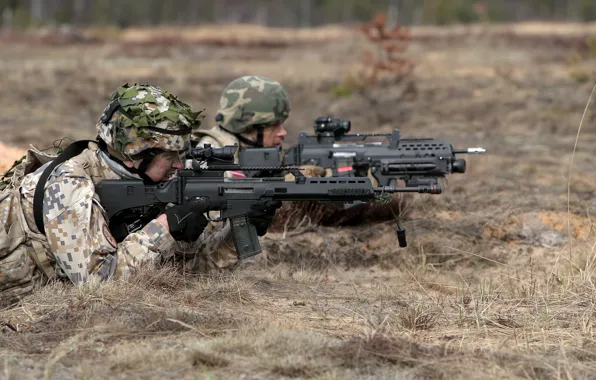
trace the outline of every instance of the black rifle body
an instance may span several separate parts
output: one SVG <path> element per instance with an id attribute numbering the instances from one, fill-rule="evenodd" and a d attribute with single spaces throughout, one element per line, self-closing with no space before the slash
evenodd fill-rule
<path id="1" fill-rule="evenodd" d="M 405 187 L 396 188 L 389 186 L 374 187 L 369 178 L 345 177 L 323 178 L 308 178 L 298 173 L 295 181 L 287 181 L 283 177 L 247 178 L 224 178 L 224 171 L 229 170 L 252 170 L 235 165 L 212 166 L 207 169 L 202 168 L 196 162 L 196 168 L 180 170 L 177 177 L 169 181 L 152 185 L 144 184 L 142 180 L 103 180 L 95 189 L 111 223 L 121 214 L 131 212 L 141 215 L 149 213 L 151 209 L 158 205 L 179 204 L 190 202 L 203 202 L 206 209 L 220 211 L 220 220 L 230 219 L 236 251 L 240 259 L 252 256 L 259 253 L 261 249 L 255 227 L 248 222 L 247 215 L 254 203 L 262 200 L 307 201 L 368 202 L 384 193 L 403 192 L 432 192 L 432 187 L 427 186 Z M 142 227 L 145 223 L 136 223 L 136 229 Z M 128 227 L 128 233 L 135 232 Z"/>
<path id="2" fill-rule="evenodd" d="M 397 186 L 400 179 L 407 186 L 434 185 L 436 190 L 433 194 L 438 194 L 442 191 L 437 179 L 452 173 L 464 173 L 466 169 L 466 160 L 456 158 L 455 153 L 482 153 L 484 149 L 480 148 L 454 149 L 450 141 L 427 138 L 416 138 L 400 139 L 399 130 L 395 129 L 391 134 L 349 134 L 326 132 L 318 133 L 314 135 L 300 134 L 298 144 L 288 149 L 284 157 L 283 165 L 313 165 L 332 170 L 333 176 L 367 176 L 369 170 L 380 186 Z M 372 143 L 354 143 L 365 140 L 370 137 L 386 137 L 387 143 L 378 142 Z"/>

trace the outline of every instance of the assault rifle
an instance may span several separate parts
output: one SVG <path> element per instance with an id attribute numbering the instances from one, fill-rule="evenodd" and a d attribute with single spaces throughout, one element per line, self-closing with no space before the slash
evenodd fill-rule
<path id="1" fill-rule="evenodd" d="M 435 191 L 433 185 L 421 185 L 405 187 L 384 186 L 374 187 L 368 177 L 306 178 L 297 167 L 258 167 L 242 166 L 234 163 L 234 155 L 238 146 L 227 146 L 220 148 L 212 148 L 208 143 L 202 148 L 192 148 L 192 168 L 179 170 L 176 177 L 169 181 L 156 184 L 146 184 L 141 180 L 122 179 L 114 180 L 103 180 L 95 189 L 108 216 L 111 231 L 117 241 L 122 239 L 128 234 L 141 228 L 151 220 L 158 216 L 164 206 L 168 204 L 181 204 L 193 201 L 203 202 L 207 209 L 220 211 L 220 216 L 216 221 L 230 220 L 231 227 L 236 251 L 240 260 L 262 252 L 254 224 L 250 224 L 246 216 L 255 202 L 265 200 L 298 201 L 368 202 L 395 192 L 410 192 L 431 193 Z M 231 170 L 253 171 L 289 171 L 295 176 L 295 180 L 289 181 L 282 177 L 238 178 L 225 178 L 224 173 Z M 401 227 L 397 230 L 400 246 L 406 246 L 405 231 Z"/>
<path id="2" fill-rule="evenodd" d="M 433 186 L 432 194 L 439 194 L 443 191 L 437 179 L 453 173 L 464 173 L 466 169 L 466 160 L 455 158 L 455 154 L 466 153 L 485 153 L 485 148 L 474 148 L 454 149 L 450 141 L 427 138 L 401 138 L 399 130 L 395 129 L 389 134 L 348 134 L 351 128 L 351 121 L 336 119 L 325 116 L 316 118 L 314 125 L 315 135 L 309 135 L 304 132 L 299 135 L 298 144 L 288 149 L 284 157 L 284 165 L 315 165 L 332 171 L 333 176 L 363 177 L 368 175 L 368 170 L 381 186 L 396 186 L 400 179 L 406 187 L 419 186 Z M 350 143 L 357 141 L 363 141 L 370 137 L 385 137 L 387 143 L 378 142 L 368 143 Z"/>

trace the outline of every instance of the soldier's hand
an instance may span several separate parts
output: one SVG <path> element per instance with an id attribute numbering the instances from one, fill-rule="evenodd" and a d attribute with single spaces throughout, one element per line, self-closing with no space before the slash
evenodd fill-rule
<path id="1" fill-rule="evenodd" d="M 304 168 L 303 173 L 306 177 L 326 177 L 326 173 L 327 174 L 325 169 L 319 166 L 311 165 L 306 165 L 301 167 Z"/>
<path id="2" fill-rule="evenodd" d="M 302 169 L 301 172 L 305 177 L 326 177 L 327 175 L 327 170 L 322 167 L 314 165 L 300 165 L 299 167 Z M 293 181 L 295 180 L 295 176 L 293 174 L 289 173 L 288 174 L 284 176 L 286 181 Z"/>
<path id="3" fill-rule="evenodd" d="M 281 201 L 260 201 L 251 205 L 251 210 L 247 215 L 249 222 L 255 226 L 259 237 L 265 235 L 270 225 L 272 224 L 276 211 L 281 207 L 282 203 Z"/>
<path id="4" fill-rule="evenodd" d="M 176 240 L 191 242 L 197 240 L 207 225 L 208 222 L 203 213 L 208 211 L 204 203 L 195 201 L 171 207 L 167 209 L 164 213 L 166 215 L 168 227 L 172 237 Z"/>

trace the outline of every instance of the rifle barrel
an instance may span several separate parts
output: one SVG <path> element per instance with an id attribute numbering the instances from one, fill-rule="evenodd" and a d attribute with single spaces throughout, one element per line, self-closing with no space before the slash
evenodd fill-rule
<path id="1" fill-rule="evenodd" d="M 485 151 L 487 150 L 481 147 L 471 147 L 473 148 L 454 149 L 453 148 L 453 153 L 456 154 L 463 154 L 467 153 L 472 154 L 476 153 L 478 154 L 487 152 Z"/>
<path id="2" fill-rule="evenodd" d="M 409 192 L 423 193 L 436 194 L 442 194 L 442 187 L 438 184 L 434 184 L 432 185 L 428 185 L 406 186 L 402 187 L 394 186 L 382 186 L 375 188 L 375 192 L 380 193 Z"/>

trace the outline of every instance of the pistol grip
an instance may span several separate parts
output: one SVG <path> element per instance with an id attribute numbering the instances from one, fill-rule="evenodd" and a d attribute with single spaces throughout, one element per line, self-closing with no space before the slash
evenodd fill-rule
<path id="1" fill-rule="evenodd" d="M 238 216 L 240 217 L 230 218 L 232 233 L 236 251 L 239 261 L 260 253 L 262 251 L 255 226 L 249 222 L 247 216 Z"/>

